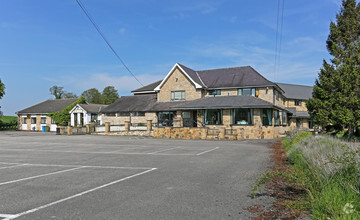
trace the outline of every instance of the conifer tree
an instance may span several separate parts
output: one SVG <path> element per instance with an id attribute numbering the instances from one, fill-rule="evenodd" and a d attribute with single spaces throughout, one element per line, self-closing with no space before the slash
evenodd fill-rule
<path id="1" fill-rule="evenodd" d="M 332 57 L 329 62 L 323 60 L 323 65 L 316 80 L 313 92 L 313 96 L 306 104 L 312 119 L 318 124 L 324 127 L 330 125 L 338 131 L 348 127 L 349 134 L 352 134 L 354 130 L 360 123 L 360 32 L 360 7 L 356 0 L 343 0 L 341 10 L 336 16 L 336 22 L 330 22 L 330 33 L 326 42 L 329 53 Z"/>

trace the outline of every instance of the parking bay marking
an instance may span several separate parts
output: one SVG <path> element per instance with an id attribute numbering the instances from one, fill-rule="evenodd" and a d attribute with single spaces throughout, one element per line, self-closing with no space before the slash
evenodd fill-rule
<path id="1" fill-rule="evenodd" d="M 17 218 L 37 211 L 43 209 L 57 204 L 74 198 L 90 193 L 95 191 L 123 181 L 145 174 L 152 171 L 156 170 L 158 168 L 154 168 L 147 170 L 130 176 L 111 182 L 82 192 L 65 198 L 55 201 L 39 207 L 25 211 L 24 212 L 13 215 L 11 215 L 8 217 L 3 220 L 9 220 Z"/>

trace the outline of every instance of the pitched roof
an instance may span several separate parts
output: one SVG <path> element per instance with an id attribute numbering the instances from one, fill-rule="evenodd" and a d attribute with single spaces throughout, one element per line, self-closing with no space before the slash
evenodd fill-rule
<path id="1" fill-rule="evenodd" d="M 285 97 L 289 99 L 294 99 L 307 100 L 312 97 L 312 95 L 313 87 L 311 86 L 298 85 L 292 84 L 280 83 L 276 83 L 285 93 Z"/>
<path id="2" fill-rule="evenodd" d="M 109 113 L 126 112 L 130 112 L 139 111 L 146 112 L 151 111 L 151 107 L 155 104 L 156 100 L 156 94 L 151 94 L 147 95 L 129 96 L 123 96 L 118 99 L 113 103 L 108 106 L 100 111 L 103 113 Z"/>
<path id="3" fill-rule="evenodd" d="M 63 110 L 64 109 L 79 99 L 75 98 L 72 98 L 70 99 L 61 99 L 47 100 L 38 104 L 32 106 L 17 112 L 17 114 L 34 114 L 49 113 Z"/>
<path id="4" fill-rule="evenodd" d="M 306 111 L 296 111 L 296 108 L 294 107 L 290 107 L 292 108 L 287 108 L 288 111 L 292 113 L 292 116 L 290 117 L 295 118 L 310 118 L 310 116 L 308 112 Z"/>
<path id="5" fill-rule="evenodd" d="M 95 104 L 90 103 L 88 104 L 79 104 L 81 107 L 89 113 L 98 113 L 103 109 L 109 105 Z"/>
<path id="6" fill-rule="evenodd" d="M 217 109 L 240 108 L 274 108 L 288 111 L 288 110 L 272 104 L 255 97 L 251 96 L 243 95 L 245 96 L 220 96 L 203 98 L 192 101 L 188 103 L 176 106 L 171 109 L 187 110 L 188 109 Z"/>
<path id="7" fill-rule="evenodd" d="M 244 66 L 242 67 L 238 67 L 218 69 L 205 70 L 201 71 L 197 71 L 197 72 L 206 86 L 209 88 L 239 87 L 258 86 L 275 86 L 277 85 L 268 80 L 250 66 Z"/>
<path id="8" fill-rule="evenodd" d="M 207 86 L 205 85 L 204 84 L 202 80 L 197 72 L 197 71 L 194 70 L 187 67 L 183 65 L 178 63 L 178 64 L 192 79 L 197 83 L 202 86 L 206 86 L 205 87 Z"/>
<path id="9" fill-rule="evenodd" d="M 154 90 L 162 81 L 163 80 L 158 80 L 160 81 L 157 81 L 153 83 L 146 85 L 140 88 L 136 89 L 130 92 L 135 93 L 151 92 L 155 92 Z"/>

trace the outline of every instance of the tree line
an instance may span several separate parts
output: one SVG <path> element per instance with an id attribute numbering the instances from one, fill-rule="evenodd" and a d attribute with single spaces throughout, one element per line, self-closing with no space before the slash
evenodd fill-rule
<path id="1" fill-rule="evenodd" d="M 99 92 L 98 89 L 94 88 L 89 89 L 85 91 L 80 96 L 85 98 L 86 102 L 96 104 L 105 104 L 107 105 L 112 103 L 119 98 L 118 92 L 119 91 L 114 88 L 114 86 L 108 86 L 104 88 L 102 92 Z M 54 85 L 56 86 L 52 86 L 49 90 L 51 95 L 52 95 L 57 99 L 74 98 L 78 98 L 79 96 L 74 93 L 65 91 L 63 87 Z"/>

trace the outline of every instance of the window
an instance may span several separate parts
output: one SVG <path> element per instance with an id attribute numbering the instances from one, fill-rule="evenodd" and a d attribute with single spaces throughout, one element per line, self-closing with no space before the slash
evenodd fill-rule
<path id="1" fill-rule="evenodd" d="M 295 106 L 301 106 L 302 103 L 301 100 L 295 100 L 294 103 L 295 101 Z"/>
<path id="2" fill-rule="evenodd" d="M 53 118 L 51 118 L 51 124 L 55 124 L 55 122 Z"/>
<path id="3" fill-rule="evenodd" d="M 171 91 L 171 100 L 185 100 L 185 91 Z"/>
<path id="4" fill-rule="evenodd" d="M 27 117 L 23 117 L 23 124 L 27 124 Z"/>
<path id="5" fill-rule="evenodd" d="M 130 112 L 120 112 L 116 115 L 119 116 L 130 116 Z"/>
<path id="6" fill-rule="evenodd" d="M 115 115 L 115 113 L 106 113 L 105 116 L 107 116 L 114 117 Z"/>
<path id="7" fill-rule="evenodd" d="M 278 110 L 274 110 L 274 125 L 277 126 L 280 124 L 280 118 L 279 111 Z"/>
<path id="8" fill-rule="evenodd" d="M 282 125 L 287 125 L 288 121 L 287 123 L 287 113 L 285 112 L 283 112 L 282 117 Z"/>
<path id="9" fill-rule="evenodd" d="M 46 117 L 41 117 L 41 124 L 46 124 Z"/>
<path id="10" fill-rule="evenodd" d="M 276 100 L 279 100 L 279 96 L 280 96 L 279 92 L 277 90 L 273 90 L 275 91 L 275 96 Z"/>
<path id="11" fill-rule="evenodd" d="M 253 109 L 232 109 L 232 124 L 243 125 L 252 125 L 253 123 Z"/>
<path id="12" fill-rule="evenodd" d="M 132 116 L 145 116 L 145 112 L 134 112 L 133 111 Z"/>
<path id="13" fill-rule="evenodd" d="M 238 91 L 238 95 L 249 95 L 257 97 L 258 95 L 258 90 L 255 88 L 242 88 L 244 89 L 239 89 Z"/>
<path id="14" fill-rule="evenodd" d="M 37 118 L 33 117 L 31 119 L 31 124 L 36 124 L 36 119 Z"/>
<path id="15" fill-rule="evenodd" d="M 91 122 L 95 122 L 97 119 L 98 115 L 96 114 L 91 114 Z"/>
<path id="16" fill-rule="evenodd" d="M 272 109 L 263 109 L 262 114 L 262 124 L 265 126 L 271 126 L 272 124 Z"/>
<path id="17" fill-rule="evenodd" d="M 173 125 L 173 121 L 174 113 L 172 112 L 159 112 L 158 115 L 158 125 L 161 126 L 171 126 Z"/>
<path id="18" fill-rule="evenodd" d="M 208 109 L 210 110 L 205 110 L 205 114 L 204 112 L 205 118 L 205 124 L 210 125 L 218 125 L 222 124 L 222 110 L 220 109 Z"/>
<path id="19" fill-rule="evenodd" d="M 209 95 L 221 95 L 221 90 L 209 90 Z"/>

